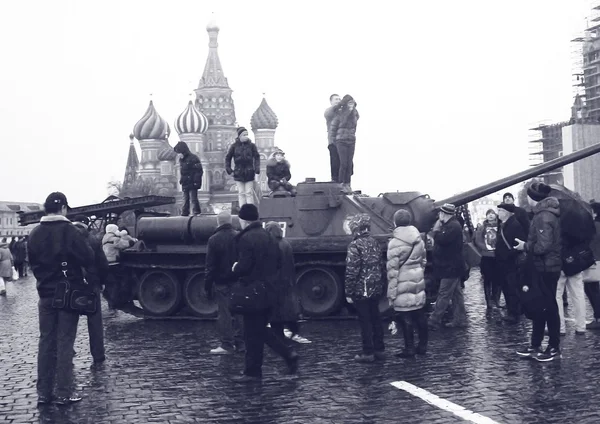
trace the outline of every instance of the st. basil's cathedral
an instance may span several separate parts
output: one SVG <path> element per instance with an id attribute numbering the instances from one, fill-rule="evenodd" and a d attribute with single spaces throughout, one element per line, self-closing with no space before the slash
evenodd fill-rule
<path id="1" fill-rule="evenodd" d="M 219 27 L 212 21 L 207 27 L 209 38 L 209 52 L 205 67 L 197 89 L 195 89 L 195 102 L 189 101 L 187 106 L 175 121 L 174 125 L 180 140 L 187 143 L 191 151 L 200 158 L 204 172 L 202 187 L 198 194 L 203 212 L 212 212 L 220 210 L 231 210 L 237 203 L 237 189 L 233 179 L 225 170 L 225 156 L 229 147 L 235 141 L 237 123 L 231 89 L 224 74 L 218 54 L 218 39 Z M 169 143 L 170 127 L 167 121 L 158 114 L 152 100 L 143 116 L 135 125 L 131 135 L 129 152 L 122 190 L 122 195 L 134 192 L 138 194 L 153 194 L 178 197 L 178 208 L 182 203 L 181 188 L 179 184 L 179 164 L 173 146 Z M 267 191 L 266 161 L 275 150 L 274 137 L 279 122 L 276 116 L 264 98 L 251 118 L 251 127 L 261 160 L 261 174 L 256 178 L 261 191 Z M 134 138 L 138 140 L 142 158 L 139 160 L 134 144 Z"/>

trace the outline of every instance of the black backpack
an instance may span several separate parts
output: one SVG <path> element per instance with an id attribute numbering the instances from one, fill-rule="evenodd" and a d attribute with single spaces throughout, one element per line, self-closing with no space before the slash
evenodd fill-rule
<path id="1" fill-rule="evenodd" d="M 588 268 L 595 263 L 595 259 L 589 245 L 596 234 L 596 229 L 592 214 L 590 213 L 580 201 L 573 199 L 559 199 L 560 211 L 560 221 L 562 244 L 562 268 L 565 275 L 570 276 L 574 275 Z"/>

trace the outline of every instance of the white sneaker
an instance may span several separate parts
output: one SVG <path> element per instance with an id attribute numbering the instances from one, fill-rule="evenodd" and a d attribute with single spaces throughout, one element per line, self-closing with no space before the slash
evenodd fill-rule
<path id="1" fill-rule="evenodd" d="M 296 342 L 299 343 L 304 344 L 308 344 L 312 343 L 311 341 L 307 339 L 296 334 L 291 339 Z"/>
<path id="2" fill-rule="evenodd" d="M 221 347 L 217 347 L 219 348 L 212 349 L 210 350 L 210 354 L 221 355 L 228 355 L 233 354 L 233 352 L 228 350 Z"/>

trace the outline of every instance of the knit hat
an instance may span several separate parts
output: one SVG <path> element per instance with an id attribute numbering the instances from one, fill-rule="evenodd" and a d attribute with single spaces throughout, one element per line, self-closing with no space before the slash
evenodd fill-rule
<path id="1" fill-rule="evenodd" d="M 456 209 L 455 205 L 447 203 L 445 203 L 445 204 L 441 206 L 440 211 L 450 215 L 455 215 L 456 211 Z"/>
<path id="2" fill-rule="evenodd" d="M 90 221 L 88 217 L 82 214 L 78 214 L 73 218 L 72 222 L 78 222 L 82 223 L 87 226 L 89 225 Z"/>
<path id="3" fill-rule="evenodd" d="M 492 209 L 491 208 L 487 210 L 485 214 L 486 216 L 491 213 L 494 213 L 492 214 L 496 215 L 496 212 Z"/>
<path id="4" fill-rule="evenodd" d="M 244 127 L 238 127 L 236 131 L 237 133 L 238 138 L 244 131 L 246 131 L 248 130 Z"/>
<path id="5" fill-rule="evenodd" d="M 393 217 L 395 226 L 398 227 L 405 226 L 409 226 L 411 223 L 412 219 L 412 215 L 408 210 L 404 209 L 398 209 L 400 210 L 396 211 Z"/>
<path id="6" fill-rule="evenodd" d="M 68 203 L 66 196 L 63 193 L 59 192 L 54 192 L 49 195 L 48 196 L 44 204 L 44 208 L 47 209 L 50 207 L 55 206 L 69 206 Z"/>
<path id="7" fill-rule="evenodd" d="M 513 204 L 508 204 L 502 203 L 498 205 L 498 209 L 503 209 L 509 212 L 514 213 L 516 208 L 517 207 Z"/>
<path id="8" fill-rule="evenodd" d="M 245 221 L 257 221 L 259 218 L 259 214 L 258 210 L 256 206 L 252 204 L 246 204 L 242 205 L 238 214 L 239 219 L 241 219 Z"/>
<path id="9" fill-rule="evenodd" d="M 273 157 L 275 157 L 275 155 L 280 154 L 283 156 L 285 156 L 285 152 L 279 148 L 277 148 L 273 153 Z"/>
<path id="10" fill-rule="evenodd" d="M 503 200 L 507 197 L 510 197 L 513 201 L 515 200 L 513 194 L 509 192 L 505 192 L 507 193 L 504 193 L 502 198 Z"/>
<path id="11" fill-rule="evenodd" d="M 538 202 L 544 199 L 550 195 L 551 187 L 541 182 L 534 182 L 527 190 L 527 195 L 533 200 Z"/>
<path id="12" fill-rule="evenodd" d="M 348 226 L 353 233 L 368 230 L 370 229 L 370 216 L 367 214 L 357 214 L 349 221 Z"/>

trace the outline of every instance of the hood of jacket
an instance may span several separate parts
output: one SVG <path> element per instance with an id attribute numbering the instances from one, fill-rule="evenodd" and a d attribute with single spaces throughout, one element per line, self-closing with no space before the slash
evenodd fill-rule
<path id="1" fill-rule="evenodd" d="M 283 238 L 283 232 L 279 224 L 275 222 L 268 222 L 265 226 L 265 230 L 277 239 L 279 240 Z"/>
<path id="2" fill-rule="evenodd" d="M 393 232 L 393 237 L 408 244 L 414 245 L 418 243 L 422 239 L 420 234 L 417 228 L 413 226 L 404 226 L 402 227 L 397 227 Z"/>
<path id="3" fill-rule="evenodd" d="M 268 166 L 274 166 L 278 164 L 277 160 L 271 155 L 266 164 Z M 285 157 L 281 163 L 286 165 L 290 168 L 290 164 Z"/>
<path id="4" fill-rule="evenodd" d="M 560 216 L 560 205 L 558 199 L 554 197 L 547 197 L 536 204 L 534 208 L 533 207 L 533 212 L 536 214 L 542 211 L 547 211 L 553 214 L 558 217 Z"/>
<path id="5" fill-rule="evenodd" d="M 174 150 L 177 153 L 181 154 L 186 155 L 190 153 L 189 147 L 185 142 L 181 141 L 175 145 Z"/>

